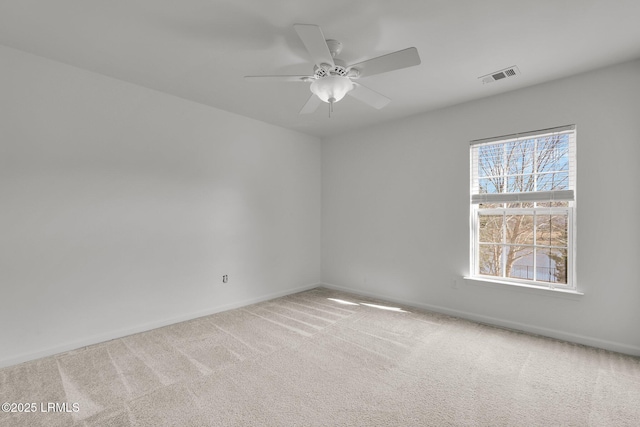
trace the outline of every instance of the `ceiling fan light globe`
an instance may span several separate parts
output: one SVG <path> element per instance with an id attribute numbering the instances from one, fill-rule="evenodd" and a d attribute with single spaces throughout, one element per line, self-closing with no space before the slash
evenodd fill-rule
<path id="1" fill-rule="evenodd" d="M 310 89 L 316 96 L 326 103 L 338 102 L 350 91 L 354 88 L 354 85 L 348 77 L 338 76 L 333 75 L 321 78 L 316 80 L 311 84 Z"/>

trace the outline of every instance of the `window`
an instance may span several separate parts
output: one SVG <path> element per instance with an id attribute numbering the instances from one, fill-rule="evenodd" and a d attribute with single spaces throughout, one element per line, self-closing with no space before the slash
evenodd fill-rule
<path id="1" fill-rule="evenodd" d="M 575 153 L 575 125 L 501 137 L 471 141 L 471 272 L 474 277 L 549 288 L 575 289 L 573 269 L 574 263 L 575 183 L 576 158 Z"/>

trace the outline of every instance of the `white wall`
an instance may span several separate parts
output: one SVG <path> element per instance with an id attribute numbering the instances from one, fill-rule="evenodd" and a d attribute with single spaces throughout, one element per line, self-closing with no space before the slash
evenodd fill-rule
<path id="1" fill-rule="evenodd" d="M 552 82 L 339 136 L 323 142 L 322 156 L 322 279 L 329 285 L 496 324 L 640 355 L 640 220 L 640 60 Z M 503 285 L 486 286 L 460 278 L 469 272 L 469 140 L 559 126 L 577 124 L 577 284 L 584 297 L 560 297 L 554 292 L 522 290 Z"/>
<path id="2" fill-rule="evenodd" d="M 164 324 L 287 293 L 320 282 L 320 139 L 265 124 L 0 46 L 0 348 L 0 367 Z M 229 274 L 229 284 L 221 284 L 222 274 Z"/>
<path id="3" fill-rule="evenodd" d="M 640 121 L 640 65 L 638 61 L 346 134 L 323 142 L 310 137 L 0 46 L 0 361 L 2 366 L 309 287 L 321 280 L 330 285 L 498 324 L 640 355 L 640 286 L 637 269 L 640 256 L 640 191 Z M 468 272 L 469 140 L 572 123 L 578 125 L 578 286 L 585 296 L 565 299 L 545 291 L 525 291 L 503 286 L 484 286 L 460 279 Z M 221 283 L 223 273 L 231 276 L 228 286 Z"/>

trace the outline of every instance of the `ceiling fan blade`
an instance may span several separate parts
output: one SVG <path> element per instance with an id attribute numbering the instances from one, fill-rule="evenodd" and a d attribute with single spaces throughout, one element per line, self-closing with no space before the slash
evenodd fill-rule
<path id="1" fill-rule="evenodd" d="M 285 82 L 283 81 L 290 82 L 311 82 L 314 78 L 313 76 L 297 75 L 263 75 L 261 76 L 245 76 L 244 78 L 248 80 L 255 81 L 280 81 Z"/>
<path id="2" fill-rule="evenodd" d="M 308 100 L 300 111 L 299 114 L 306 114 L 313 113 L 318 107 L 322 102 L 315 94 L 312 94 L 312 95 Z"/>
<path id="3" fill-rule="evenodd" d="M 310 55 L 314 63 L 319 66 L 324 63 L 329 64 L 333 67 L 334 63 L 333 57 L 327 45 L 325 38 L 321 29 L 319 26 L 306 24 L 295 24 L 294 28 Z"/>
<path id="4" fill-rule="evenodd" d="M 356 68 L 360 73 L 360 77 L 364 77 L 413 66 L 421 64 L 421 61 L 417 50 L 414 46 L 413 47 L 398 51 L 351 65 L 347 68 Z"/>
<path id="5" fill-rule="evenodd" d="M 391 100 L 385 96 L 359 83 L 354 82 L 355 86 L 348 94 L 364 103 L 369 105 L 377 109 L 381 109 L 387 105 Z"/>

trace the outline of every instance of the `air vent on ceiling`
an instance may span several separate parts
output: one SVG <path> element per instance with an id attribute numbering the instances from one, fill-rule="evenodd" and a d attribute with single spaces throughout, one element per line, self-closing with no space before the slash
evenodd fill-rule
<path id="1" fill-rule="evenodd" d="M 520 74 L 520 72 L 516 65 L 502 70 L 500 70 L 478 78 L 483 84 L 485 84 L 504 79 L 514 77 Z"/>

